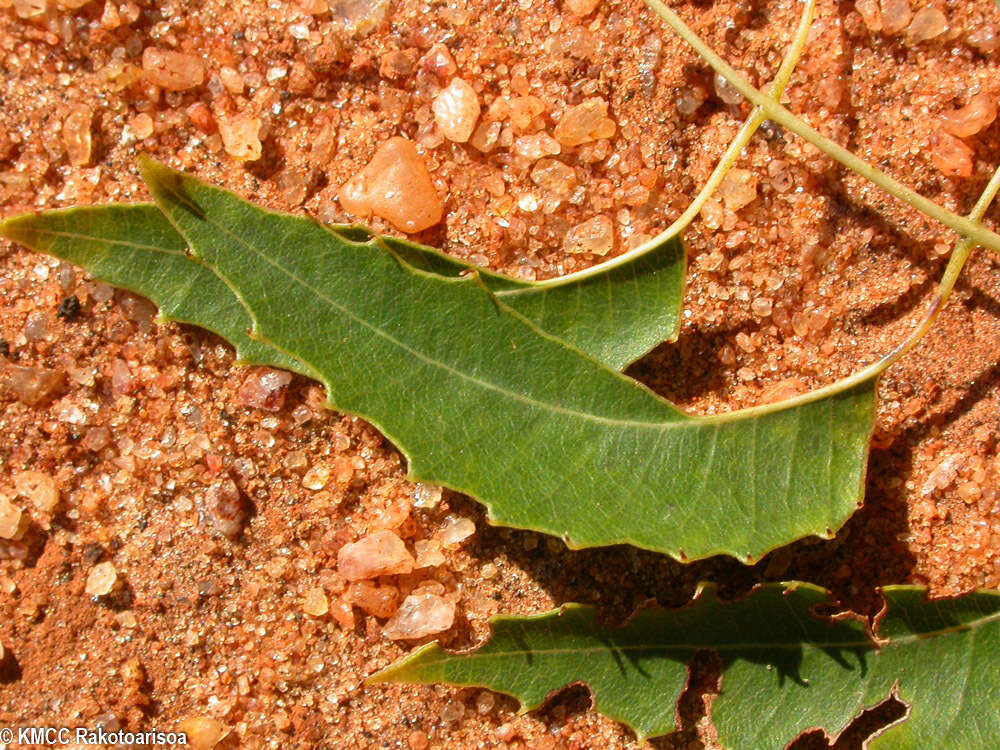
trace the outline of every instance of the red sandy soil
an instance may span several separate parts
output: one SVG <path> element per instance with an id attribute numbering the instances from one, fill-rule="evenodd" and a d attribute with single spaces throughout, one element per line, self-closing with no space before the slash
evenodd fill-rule
<path id="1" fill-rule="evenodd" d="M 0 335 L 6 344 L 5 366 L 45 367 L 66 378 L 62 389 L 33 406 L 9 390 L 0 397 L 0 493 L 31 517 L 23 540 L 0 540 L 0 725 L 74 725 L 172 730 L 189 718 L 209 717 L 231 733 L 223 743 L 241 747 L 441 747 L 620 748 L 635 746 L 634 734 L 591 710 L 586 689 L 575 686 L 526 716 L 510 698 L 467 688 L 362 685 L 362 680 L 412 647 L 383 637 L 381 619 L 347 603 L 335 560 L 340 547 L 377 528 L 393 528 L 410 543 L 438 538 L 455 517 L 472 519 L 477 531 L 445 552 L 442 565 L 379 581 L 387 597 L 428 584 L 458 605 L 458 618 L 441 640 L 455 648 L 480 642 L 494 613 L 539 613 L 567 600 L 595 603 L 616 621 L 650 598 L 675 607 L 690 598 L 698 581 L 716 581 L 724 597 L 740 596 L 760 581 L 799 579 L 825 586 L 859 613 L 877 611 L 879 584 L 916 583 L 943 597 L 1000 584 L 1000 508 L 996 496 L 1000 274 L 990 253 L 978 250 L 934 331 L 883 379 L 864 507 L 829 541 L 803 540 L 751 566 L 720 558 L 689 565 L 629 548 L 569 552 L 558 540 L 489 526 L 476 502 L 447 492 L 435 509 L 415 508 L 403 458 L 376 430 L 357 419 L 322 411 L 320 387 L 298 377 L 266 409 L 253 406 L 239 388 L 259 374 L 235 366 L 229 345 L 198 329 L 154 322 L 148 302 L 93 282 L 72 267 L 5 242 L 0 251 Z M 593 265 L 600 256 L 568 253 L 562 241 L 571 228 L 599 216 L 613 227 L 611 256 L 657 233 L 684 209 L 750 110 L 722 100 L 709 69 L 638 2 L 560 3 L 552 1 L 432 4 L 395 0 L 367 36 L 344 30 L 343 4 L 326 2 L 51 4 L 38 0 L 0 9 L 0 60 L 6 84 L 0 116 L 0 214 L 148 197 L 136 172 L 136 154 L 145 153 L 274 208 L 334 221 L 351 221 L 336 199 L 339 188 L 392 135 L 414 139 L 444 203 L 444 220 L 415 238 L 506 273 L 542 279 Z M 630 374 L 694 413 L 741 408 L 830 383 L 879 358 L 904 339 L 928 306 L 954 237 L 770 124 L 757 134 L 737 165 L 756 193 L 745 207 L 714 201 L 686 233 L 691 263 L 681 335 L 631 367 Z M 998 161 L 1000 124 L 956 140 L 944 134 L 942 119 L 980 93 L 995 102 L 1000 87 L 994 3 L 933 0 L 948 29 L 924 42 L 903 31 L 872 30 L 852 3 L 822 0 L 810 43 L 785 96 L 789 107 L 827 135 L 954 212 L 968 212 Z M 798 21 L 798 3 L 680 2 L 675 9 L 726 58 L 762 87 L 772 78 Z M 536 96 L 543 108 L 518 127 L 506 118 L 491 152 L 441 138 L 430 103 L 450 74 L 433 45 L 442 44 L 486 111 L 496 99 Z M 527 135 L 546 145 L 566 110 L 593 96 L 606 101 L 614 135 L 551 155 L 574 170 L 566 195 L 554 195 L 516 144 Z M 705 655 L 680 702 L 678 733 L 650 743 L 661 748 L 715 748 L 709 706 L 719 684 L 716 663 Z M 146 49 L 174 50 L 202 61 L 204 80 L 177 92 L 156 87 L 141 65 Z M 206 497 L 230 477 L 255 512 L 235 541 L 218 533 L 204 513 Z M 262 157 L 240 162 L 217 132 L 258 119 Z M 107 561 L 118 575 L 114 591 L 98 598 L 84 590 L 92 569 Z M 899 706 L 890 705 L 836 745 L 851 748 Z M 318 587 L 330 599 L 330 614 L 306 615 L 304 597 Z M 38 510 L 30 498 L 53 487 L 59 497 L 51 511 Z M 68 295 L 82 303 L 76 316 L 55 315 Z M 826 747 L 817 735 L 795 747 Z M 399 232 L 378 218 L 376 230 Z"/>

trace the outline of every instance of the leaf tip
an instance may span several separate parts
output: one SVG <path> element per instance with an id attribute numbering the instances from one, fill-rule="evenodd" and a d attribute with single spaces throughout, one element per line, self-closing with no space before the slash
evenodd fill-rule
<path id="1" fill-rule="evenodd" d="M 169 169 L 164 164 L 145 153 L 140 153 L 137 157 L 137 166 L 141 176 L 142 176 L 145 181 L 147 172 L 152 172 L 159 168 Z"/>
<path id="2" fill-rule="evenodd" d="M 405 658 L 379 670 L 365 678 L 364 683 L 366 686 L 396 682 L 409 682 L 404 678 L 396 677 L 402 666 L 409 660 L 409 656 Z"/>
<path id="3" fill-rule="evenodd" d="M 364 680 L 364 684 L 367 686 L 379 684 L 384 684 L 392 681 L 392 675 L 395 665 L 391 665 L 369 676 Z"/>
<path id="4" fill-rule="evenodd" d="M 39 215 L 32 212 L 30 213 L 23 213 L 0 220 L 0 236 L 11 241 L 26 244 L 25 238 L 28 234 L 25 230 L 30 228 L 30 222 Z"/>
<path id="5" fill-rule="evenodd" d="M 363 683 L 369 685 L 389 683 L 423 683 L 439 681 L 437 678 L 430 680 L 422 678 L 419 668 L 424 657 L 431 657 L 440 650 L 436 640 L 418 648 L 411 653 L 367 677 Z"/>
<path id="6" fill-rule="evenodd" d="M 157 189 L 164 185 L 166 181 L 172 179 L 176 181 L 181 174 L 172 169 L 165 164 L 146 155 L 140 155 L 138 162 L 138 170 L 142 179 L 155 195 Z"/>
<path id="7" fill-rule="evenodd" d="M 181 172 L 173 169 L 165 164 L 145 155 L 140 155 L 138 166 L 140 175 L 160 208 L 169 219 L 171 214 L 169 209 L 174 206 L 184 209 L 199 219 L 205 220 L 206 213 L 191 196 L 187 185 L 198 182 Z"/>

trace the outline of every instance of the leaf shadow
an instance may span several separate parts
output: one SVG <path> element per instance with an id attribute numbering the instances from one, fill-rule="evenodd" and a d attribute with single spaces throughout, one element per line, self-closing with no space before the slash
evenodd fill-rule
<path id="1" fill-rule="evenodd" d="M 13 653 L 9 648 L 5 648 L 3 657 L 0 661 L 0 684 L 5 685 L 17 682 L 22 679 L 23 671 L 20 663 Z"/>
<path id="2" fill-rule="evenodd" d="M 484 519 L 466 551 L 473 557 L 518 571 L 549 594 L 556 603 L 572 601 L 597 605 L 599 624 L 610 628 L 604 642 L 622 674 L 632 671 L 648 675 L 648 671 L 634 654 L 616 649 L 611 630 L 627 623 L 639 609 L 650 603 L 673 609 L 689 604 L 701 580 L 720 581 L 717 592 L 721 600 L 730 601 L 746 595 L 757 583 L 785 578 L 811 579 L 808 575 L 767 575 L 768 557 L 752 567 L 722 556 L 686 564 L 658 554 L 623 546 L 599 549 L 569 550 L 557 539 L 545 538 L 541 544 L 537 533 L 488 526 Z M 795 648 L 765 657 L 755 649 L 735 650 L 723 656 L 711 651 L 665 654 L 687 663 L 688 679 L 679 696 L 664 697 L 665 710 L 677 711 L 678 731 L 649 741 L 653 748 L 699 747 L 698 725 L 710 714 L 711 704 L 724 682 L 723 669 L 740 660 L 771 666 L 780 685 L 792 683 L 808 689 L 809 679 L 802 673 L 803 651 Z M 842 669 L 856 671 L 863 677 L 869 668 L 864 649 L 817 646 Z M 811 540 L 798 546 L 815 558 L 815 569 L 821 569 L 823 559 L 851 542 L 844 540 Z M 552 694 L 541 711 L 549 712 L 569 701 L 579 702 L 580 696 L 569 687 Z M 474 515 L 483 513 L 473 501 L 457 495 L 450 499 L 450 511 Z M 885 583 L 900 581 L 889 564 Z M 882 540 L 871 539 L 871 547 L 886 546 Z M 881 607 L 881 600 L 870 606 L 872 614 Z"/>
<path id="3" fill-rule="evenodd" d="M 750 319 L 740 322 L 730 322 L 723 324 L 696 324 L 685 329 L 676 341 L 662 343 L 626 369 L 625 374 L 637 380 L 662 397 L 674 402 L 691 400 L 712 392 L 719 391 L 725 384 L 720 373 L 719 354 L 723 347 L 728 346 L 738 333 L 753 333 L 759 326 Z M 676 378 L 677 372 L 684 372 L 684 378 Z"/>
<path id="4" fill-rule="evenodd" d="M 904 719 L 908 712 L 909 708 L 894 695 L 890 695 L 883 701 L 877 705 L 859 712 L 843 731 L 834 738 L 822 729 L 810 729 L 803 733 L 788 746 L 788 750 L 863 750 L 872 737 Z"/>

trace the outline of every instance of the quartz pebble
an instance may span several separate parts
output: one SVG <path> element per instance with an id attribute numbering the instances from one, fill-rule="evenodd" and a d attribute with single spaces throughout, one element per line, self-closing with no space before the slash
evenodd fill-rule
<path id="1" fill-rule="evenodd" d="M 954 483 L 965 461 L 965 457 L 960 454 L 950 454 L 944 457 L 931 472 L 921 489 L 921 494 L 926 496 L 937 490 L 945 489 Z"/>
<path id="2" fill-rule="evenodd" d="M 413 508 L 429 509 L 435 507 L 441 502 L 443 491 L 440 486 L 421 483 L 417 483 L 414 487 L 413 496 Z"/>
<path id="3" fill-rule="evenodd" d="M 437 125 L 444 137 L 451 141 L 461 143 L 467 142 L 473 133 L 480 114 L 480 107 L 478 96 L 472 86 L 462 79 L 455 77 L 450 84 L 437 95 L 433 102 L 432 107 Z"/>
<path id="4" fill-rule="evenodd" d="M 255 368 L 248 373 L 239 389 L 237 396 L 243 405 L 268 411 L 278 411 L 282 408 L 285 398 L 285 392 L 292 379 L 292 374 L 286 371 L 269 368 Z"/>
<path id="5" fill-rule="evenodd" d="M 572 228 L 566 233 L 563 244 L 564 249 L 570 253 L 588 253 L 603 256 L 612 250 L 614 242 L 614 227 L 611 219 L 603 215 L 598 215 Z"/>
<path id="6" fill-rule="evenodd" d="M 512 98 L 507 105 L 507 113 L 514 128 L 522 132 L 528 131 L 535 119 L 545 111 L 545 104 L 539 97 L 530 95 Z M 491 107 L 491 114 L 494 120 L 501 113 L 503 104 L 499 105 L 495 102 Z M 505 102 L 502 98 L 496 102 Z"/>
<path id="7" fill-rule="evenodd" d="M 438 43 L 431 46 L 427 53 L 421 58 L 419 64 L 421 69 L 433 75 L 441 81 L 447 80 L 457 72 L 457 65 L 449 49 L 444 44 Z"/>
<path id="8" fill-rule="evenodd" d="M 89 573 L 85 585 L 85 591 L 89 596 L 96 597 L 104 596 L 112 591 L 118 579 L 118 574 L 113 563 L 109 561 L 105 561 L 94 566 Z"/>
<path id="9" fill-rule="evenodd" d="M 466 709 L 463 701 L 456 699 L 451 699 L 440 710 L 439 715 L 442 720 L 450 723 L 459 721 L 465 714 Z"/>
<path id="10" fill-rule="evenodd" d="M 46 401 L 60 391 L 65 383 L 66 375 L 64 371 L 41 367 L 28 367 L 3 363 L 0 378 L 5 390 L 9 391 L 20 401 L 29 406 L 35 406 Z"/>
<path id="11" fill-rule="evenodd" d="M 962 138 L 977 134 L 995 120 L 997 115 L 997 106 L 994 97 L 985 93 L 981 93 L 972 97 L 965 107 L 946 113 L 941 116 L 942 127 L 948 132 L 957 137 Z"/>
<path id="12" fill-rule="evenodd" d="M 111 380 L 112 392 L 117 395 L 128 394 L 133 390 L 134 379 L 126 362 L 121 359 L 117 358 L 113 360 Z"/>
<path id="13" fill-rule="evenodd" d="M 28 19 L 43 15 L 46 10 L 47 4 L 47 0 L 13 0 L 13 6 L 16 14 L 19 18 Z"/>
<path id="14" fill-rule="evenodd" d="M 857 0 L 854 7 L 861 17 L 867 29 L 871 32 L 877 32 L 882 30 L 882 20 L 881 11 L 877 0 Z"/>
<path id="15" fill-rule="evenodd" d="M 762 297 L 757 297 L 751 303 L 751 310 L 756 316 L 762 318 L 770 316 L 773 307 L 773 303 L 771 299 Z"/>
<path id="16" fill-rule="evenodd" d="M 614 121 L 607 116 L 607 103 L 599 97 L 593 97 L 567 110 L 557 125 L 554 131 L 555 138 L 562 145 L 571 147 L 597 140 L 607 139 L 614 135 L 616 129 Z"/>
<path id="17" fill-rule="evenodd" d="M 728 210 L 735 212 L 754 201 L 757 196 L 757 188 L 758 180 L 755 174 L 749 170 L 741 169 L 731 169 L 719 187 L 718 193 L 724 202 Z"/>
<path id="18" fill-rule="evenodd" d="M 416 553 L 415 568 L 421 568 L 436 567 L 445 563 L 446 559 L 441 550 L 441 543 L 437 540 L 432 539 L 430 540 L 419 540 L 414 543 L 414 549 Z"/>
<path id="19" fill-rule="evenodd" d="M 229 734 L 228 728 L 219 720 L 207 717 L 193 717 L 181 721 L 178 725 L 178 730 L 186 734 L 189 746 L 194 750 L 211 750 L 223 739 Z"/>
<path id="20" fill-rule="evenodd" d="M 761 404 L 777 403 L 794 397 L 807 391 L 809 387 L 799 378 L 794 376 L 782 380 L 766 388 L 761 395 L 760 402 Z"/>
<path id="21" fill-rule="evenodd" d="M 244 78 L 240 72 L 233 68 L 228 66 L 223 66 L 219 71 L 219 79 L 225 89 L 230 93 L 234 95 L 238 95 L 242 94 L 245 86 Z"/>
<path id="22" fill-rule="evenodd" d="M 325 592 L 322 587 L 316 586 L 306 591 L 303 600 L 302 610 L 308 615 L 314 617 L 321 617 L 325 615 L 329 612 L 329 601 Z"/>
<path id="23" fill-rule="evenodd" d="M 28 315 L 24 331 L 26 338 L 30 341 L 37 341 L 44 340 L 48 334 L 48 315 L 44 312 L 40 311 L 36 311 Z"/>
<path id="24" fill-rule="evenodd" d="M 409 233 L 419 232 L 440 222 L 443 216 L 443 206 L 424 163 L 413 143 L 403 137 L 392 137 L 381 146 L 366 167 L 341 187 L 338 196 L 343 209 L 356 216 L 365 217 L 373 214 L 388 221 L 399 230 Z"/>
<path id="25" fill-rule="evenodd" d="M 192 104 L 184 110 L 193 125 L 205 134 L 209 134 L 214 133 L 217 129 L 215 121 L 210 109 L 204 102 L 199 101 Z"/>
<path id="26" fill-rule="evenodd" d="M 23 512 L 21 508 L 11 502 L 6 496 L 0 495 L 0 538 L 11 540 L 20 540 L 24 535 L 28 526 L 28 517 Z"/>
<path id="27" fill-rule="evenodd" d="M 407 596 L 398 610 L 386 624 L 383 630 L 384 635 L 391 640 L 416 639 L 446 631 L 453 625 L 455 614 L 455 604 L 441 596 L 434 594 L 426 593 Z"/>
<path id="28" fill-rule="evenodd" d="M 345 545 L 338 551 L 338 572 L 341 577 L 349 581 L 354 581 L 374 578 L 378 576 L 408 573 L 414 569 L 414 560 L 402 540 L 390 530 L 380 530 L 361 538 L 356 542 Z"/>
<path id="29" fill-rule="evenodd" d="M 571 13 L 578 16 L 585 16 L 590 14 L 599 5 L 599 0 L 565 0 L 565 8 Z"/>
<path id="30" fill-rule="evenodd" d="M 906 32 L 907 42 L 912 45 L 931 40 L 945 33 L 948 29 L 948 23 L 947 18 L 941 10 L 933 7 L 924 7 L 916 12 L 908 26 Z"/>
<path id="31" fill-rule="evenodd" d="M 306 198 L 310 189 L 310 182 L 309 177 L 296 170 L 286 169 L 279 173 L 275 179 L 283 202 L 288 205 L 293 206 L 300 205 Z"/>
<path id="32" fill-rule="evenodd" d="M 463 517 L 453 517 L 449 516 L 445 522 L 445 526 L 441 533 L 441 540 L 444 545 L 448 547 L 455 546 L 474 534 L 476 529 L 475 524 L 471 519 Z"/>
<path id="33" fill-rule="evenodd" d="M 683 90 L 678 97 L 676 103 L 676 107 L 680 115 L 687 117 L 693 115 L 701 106 L 705 102 L 706 95 L 703 89 L 699 87 L 694 87 L 696 88 Z"/>
<path id="34" fill-rule="evenodd" d="M 378 586 L 368 581 L 358 581 L 349 586 L 346 596 L 347 600 L 368 614 L 381 619 L 390 617 L 397 611 L 399 592 L 397 587 L 389 585 Z"/>
<path id="35" fill-rule="evenodd" d="M 230 118 L 221 119 L 218 125 L 224 148 L 227 154 L 240 161 L 251 162 L 260 159 L 263 150 L 260 138 L 261 121 L 257 118 L 242 114 L 238 114 Z"/>
<path id="36" fill-rule="evenodd" d="M 894 34 L 900 32 L 908 26 L 912 17 L 912 10 L 909 0 L 882 0 L 881 7 L 881 17 L 883 30 L 889 34 Z"/>
<path id="37" fill-rule="evenodd" d="M 705 201 L 699 213 L 705 224 L 710 229 L 717 229 L 722 225 L 725 213 L 722 203 L 718 198 L 713 196 Z"/>
<path id="38" fill-rule="evenodd" d="M 788 162 L 776 158 L 768 163 L 767 170 L 771 187 L 776 191 L 780 193 L 785 193 L 792 189 L 795 183 L 795 178 Z"/>
<path id="39" fill-rule="evenodd" d="M 17 475 L 15 482 L 15 487 L 18 493 L 29 500 L 35 508 L 44 513 L 52 513 L 58 505 L 60 496 L 53 477 L 47 473 L 36 471 L 24 471 Z"/>
<path id="40" fill-rule="evenodd" d="M 483 120 L 479 123 L 472 134 L 469 140 L 470 145 L 483 153 L 488 153 L 492 151 L 497 147 L 500 135 L 502 131 L 502 124 L 499 122 L 492 122 Z"/>
<path id="41" fill-rule="evenodd" d="M 532 182 L 539 187 L 561 198 L 568 198 L 578 183 L 573 169 L 559 160 L 551 158 L 543 158 L 538 161 L 532 169 L 530 175 Z"/>
<path id="42" fill-rule="evenodd" d="M 398 50 L 392 50 L 383 54 L 380 59 L 379 73 L 382 77 L 392 79 L 400 78 L 410 75 L 413 71 L 414 66 L 411 57 L 402 51 Z"/>
<path id="43" fill-rule="evenodd" d="M 329 464 L 321 463 L 310 468 L 303 477 L 302 482 L 304 488 L 316 491 L 321 490 L 327 485 L 331 472 L 331 468 Z"/>
<path id="44" fill-rule="evenodd" d="M 544 132 L 521 136 L 514 140 L 513 149 L 516 154 L 530 161 L 534 161 L 546 156 L 556 155 L 561 152 L 560 143 Z"/>
<path id="45" fill-rule="evenodd" d="M 495 694 L 487 690 L 482 690 L 477 696 L 475 701 L 477 713 L 484 716 L 490 714 L 494 707 L 496 702 Z"/>
<path id="46" fill-rule="evenodd" d="M 938 131 L 932 134 L 930 141 L 930 158 L 933 164 L 944 174 L 952 177 L 967 178 L 971 176 L 973 171 L 972 150 L 961 140 L 948 133 Z"/>
<path id="47" fill-rule="evenodd" d="M 142 140 L 147 139 L 155 133 L 153 120 L 148 113 L 140 113 L 134 117 L 130 124 L 130 128 L 137 139 Z"/>
<path id="48" fill-rule="evenodd" d="M 90 428 L 85 434 L 81 442 L 83 447 L 87 450 L 94 452 L 98 452 L 104 449 L 108 445 L 111 435 L 107 427 L 100 425 Z"/>
<path id="49" fill-rule="evenodd" d="M 713 81 L 716 94 L 725 104 L 734 105 L 740 104 L 743 100 L 742 94 L 725 78 L 720 74 L 716 74 Z"/>
<path id="50" fill-rule="evenodd" d="M 205 68 L 203 62 L 196 56 L 148 46 L 143 52 L 142 59 L 142 66 L 144 74 L 149 81 L 156 85 L 169 90 L 178 91 L 186 90 L 201 85 L 205 77 Z"/>
<path id="51" fill-rule="evenodd" d="M 104 5 L 100 21 L 101 27 L 109 31 L 118 28 L 121 24 L 121 16 L 114 2 L 108 0 Z"/>
<path id="52" fill-rule="evenodd" d="M 241 533 L 249 515 L 246 500 L 232 479 L 226 479 L 209 488 L 206 494 L 206 509 L 208 517 L 212 524 L 221 534 L 230 539 L 236 539 Z"/>
<path id="53" fill-rule="evenodd" d="M 143 297 L 129 293 L 123 292 L 120 298 L 122 308 L 129 320 L 137 325 L 140 330 L 147 331 L 151 330 L 151 325 L 157 312 L 157 308 L 148 300 Z"/>
<path id="54" fill-rule="evenodd" d="M 330 12 L 333 18 L 343 24 L 347 31 L 358 36 L 364 36 L 372 32 L 382 21 L 389 6 L 389 0 L 330 0 L 329 4 Z"/>
<path id="55" fill-rule="evenodd" d="M 984 54 L 995 51 L 1000 48 L 1000 37 L 994 24 L 984 24 L 969 32 L 967 39 L 968 43 Z"/>
<path id="56" fill-rule="evenodd" d="M 356 622 L 353 609 L 350 603 L 341 598 L 337 598 L 330 602 L 330 614 L 340 627 L 346 630 L 350 630 L 354 628 Z"/>
<path id="57" fill-rule="evenodd" d="M 74 166 L 85 166 L 91 161 L 92 141 L 91 131 L 93 112 L 89 107 L 79 106 L 72 109 L 63 122 L 62 133 L 62 138 L 70 163 Z"/>

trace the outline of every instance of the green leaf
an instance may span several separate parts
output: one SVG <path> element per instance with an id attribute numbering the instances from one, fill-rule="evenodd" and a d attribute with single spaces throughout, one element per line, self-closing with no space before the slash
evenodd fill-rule
<path id="1" fill-rule="evenodd" d="M 837 736 L 862 710 L 875 706 L 894 694 L 910 708 L 904 720 L 881 733 L 867 747 L 897 750 L 935 748 L 995 750 L 1000 732 L 1000 714 L 995 710 L 1000 696 L 1000 593 L 984 590 L 956 599 L 928 602 L 922 589 L 892 586 L 883 590 L 888 609 L 877 625 L 879 644 L 869 635 L 866 625 L 856 619 L 829 620 L 811 615 L 812 607 L 828 602 L 825 591 L 805 584 L 762 586 L 742 600 L 725 604 L 703 590 L 682 610 L 643 610 L 621 629 L 607 631 L 595 623 L 593 608 L 574 605 L 537 617 L 494 617 L 492 637 L 472 653 L 452 654 L 431 643 L 370 678 L 370 682 L 446 683 L 485 687 L 515 696 L 527 710 L 539 706 L 550 694 L 574 682 L 589 684 L 597 710 L 630 726 L 641 739 L 674 731 L 677 699 L 685 684 L 688 663 L 698 650 L 714 649 L 723 664 L 721 692 L 712 705 L 712 717 L 722 746 L 731 750 L 781 749 L 806 730 L 819 727 Z"/>
<path id="2" fill-rule="evenodd" d="M 312 372 L 296 360 L 247 335 L 252 323 L 250 316 L 232 292 L 208 267 L 187 258 L 185 241 L 154 205 L 131 205 L 75 208 L 19 216 L 0 222 L 0 235 L 81 266 L 94 277 L 145 296 L 158 306 L 161 319 L 197 324 L 227 339 L 234 346 L 241 361 L 263 362 L 311 376 Z"/>
<path id="3" fill-rule="evenodd" d="M 212 267 L 245 304 L 254 321 L 254 334 L 313 369 L 326 386 L 331 407 L 361 415 L 377 426 L 409 457 L 410 476 L 465 492 L 486 504 L 493 522 L 558 535 L 575 547 L 628 543 L 688 559 L 724 553 L 750 560 L 808 534 L 829 535 L 849 517 L 860 501 L 874 406 L 874 376 L 785 403 L 713 417 L 691 417 L 634 382 L 539 329 L 492 294 L 478 276 L 448 278 L 416 269 L 386 247 L 379 252 L 308 220 L 261 210 L 222 190 L 147 161 L 142 172 L 161 209 L 185 237 L 193 253 Z"/>
<path id="4" fill-rule="evenodd" d="M 662 237 L 619 258 L 584 271 L 544 282 L 523 282 L 482 269 L 476 269 L 485 284 L 504 304 L 520 313 L 541 329 L 569 343 L 614 369 L 620 370 L 666 340 L 675 340 L 678 333 L 685 275 L 685 251 L 680 235 Z M 414 267 L 446 276 L 458 276 L 475 268 L 431 248 L 384 236 L 380 241 Z"/>
<path id="5" fill-rule="evenodd" d="M 431 248 L 391 237 L 378 237 L 360 226 L 329 227 L 330 231 L 357 242 L 389 247 L 415 267 L 453 278 L 475 270 L 491 290 L 543 329 L 578 346 L 597 359 L 619 370 L 664 340 L 673 340 L 677 336 L 684 281 L 684 248 L 679 237 L 661 238 L 623 264 L 618 259 L 583 273 L 539 283 L 521 281 L 475 267 Z M 233 293 L 205 267 L 185 257 L 186 242 L 153 205 L 84 207 L 16 217 L 0 224 L 0 235 L 82 266 L 94 276 L 148 297 L 161 308 L 161 318 L 193 323 L 190 296 L 199 285 L 205 289 L 204 298 L 215 300 L 217 310 L 204 312 L 203 324 L 231 341 L 241 355 L 250 352 L 254 360 L 262 362 L 267 345 L 249 340 L 244 334 L 251 322 Z M 275 353 L 273 365 L 302 372 L 302 367 L 285 355 Z"/>

